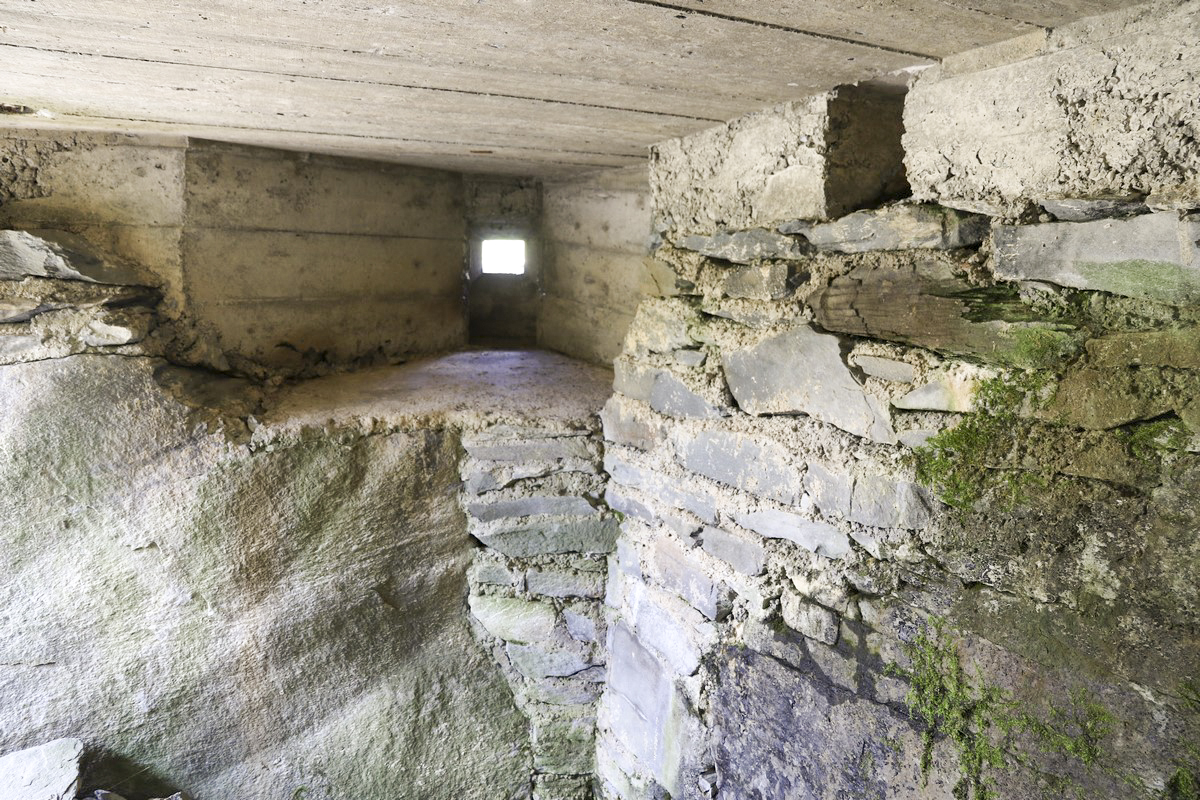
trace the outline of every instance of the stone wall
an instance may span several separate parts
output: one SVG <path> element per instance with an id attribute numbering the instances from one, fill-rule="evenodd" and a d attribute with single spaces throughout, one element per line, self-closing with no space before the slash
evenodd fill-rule
<path id="1" fill-rule="evenodd" d="M 923 203 L 907 201 L 822 221 L 813 203 L 833 200 L 821 186 L 760 229 L 744 214 L 698 232 L 676 209 L 700 196 L 711 208 L 741 207 L 745 187 L 700 178 L 678 199 L 657 174 L 656 218 L 667 221 L 655 258 L 675 275 L 674 287 L 642 302 L 615 365 L 615 394 L 603 410 L 609 506 L 625 515 L 607 583 L 609 677 L 598 710 L 597 780 L 604 798 L 863 798 L 1190 797 L 1200 773 L 1200 656 L 1196 493 L 1200 486 L 1200 421 L 1193 410 L 1199 382 L 1192 218 L 1185 212 L 1148 213 L 1146 205 L 1091 202 L 1107 185 L 1084 185 L 1023 224 L 952 210 L 977 207 L 970 193 L 922 183 Z M 710 139 L 720 131 L 670 144 L 674 161 L 713 159 Z M 944 143 L 909 131 L 907 163 L 933 163 Z M 1014 91 L 1011 81 L 989 81 L 961 94 L 967 106 Z M 944 77 L 919 78 L 911 102 L 922 108 Z M 1110 53 L 1120 68 L 1136 51 Z M 1000 178 L 1022 175 L 1016 162 Z"/>
<path id="2" fill-rule="evenodd" d="M 646 170 L 639 169 L 604 172 L 573 181 L 545 183 L 541 232 L 543 252 L 543 295 L 538 324 L 538 345 L 590 361 L 609 364 L 617 355 L 636 306 L 641 296 L 656 291 L 657 282 L 646 256 L 651 227 Z"/>

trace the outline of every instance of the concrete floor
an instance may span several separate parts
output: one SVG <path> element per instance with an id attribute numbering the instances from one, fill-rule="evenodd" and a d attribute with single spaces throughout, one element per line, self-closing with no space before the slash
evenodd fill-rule
<path id="1" fill-rule="evenodd" d="M 408 363 L 315 379 L 284 388 L 269 405 L 261 429 L 269 438 L 284 437 L 308 429 L 372 424 L 379 430 L 412 429 L 419 427 L 454 427 L 468 430 L 506 424 L 535 425 L 542 430 L 575 428 L 593 419 L 611 393 L 612 371 L 541 350 L 470 350 Z"/>

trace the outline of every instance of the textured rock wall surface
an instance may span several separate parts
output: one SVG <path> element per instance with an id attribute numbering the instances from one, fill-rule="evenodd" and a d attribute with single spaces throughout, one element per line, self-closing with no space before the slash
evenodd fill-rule
<path id="1" fill-rule="evenodd" d="M 116 788 L 133 799 L 185 789 L 196 797 L 351 797 L 578 798 L 591 793 L 594 703 L 603 675 L 601 594 L 617 523 L 602 503 L 597 411 L 611 383 L 611 373 L 548 354 L 476 352 L 281 387 L 174 365 L 163 357 L 156 292 L 126 281 L 139 279 L 69 235 L 0 232 L 0 293 L 5 345 L 0 351 L 0 503 L 3 633 L 0 637 L 0 753 L 65 736 L 83 741 L 83 790 Z M 525 636 L 496 651 L 481 602 L 520 603 L 518 591 L 558 622 L 554 642 Z M 471 533 L 489 545 L 492 562 L 522 565 L 520 588 L 490 586 L 471 601 L 484 626 L 473 631 L 467 614 L 468 569 L 477 588 L 488 583 L 488 565 Z M 57 782 L 59 776 L 29 760 L 0 764 L 0 781 Z M 476 500 L 460 508 L 461 472 Z"/>
<path id="2" fill-rule="evenodd" d="M 1094 201 L 1108 186 L 1094 177 L 1042 218 L 1016 223 L 911 200 L 826 221 L 804 219 L 697 234 L 667 197 L 661 219 L 676 220 L 654 255 L 676 278 L 674 287 L 642 302 L 615 366 L 615 394 L 603 410 L 609 506 L 625 514 L 607 585 L 609 678 L 598 708 L 597 776 L 607 798 L 873 798 L 1188 797 L 1200 772 L 1200 658 L 1196 490 L 1200 489 L 1200 429 L 1193 221 L 1188 210 L 1152 212 L 1145 202 Z M 1014 83 L 990 80 L 969 102 L 1002 104 Z M 922 195 L 970 209 L 974 195 L 938 184 Z M 1158 187 L 1165 195 L 1195 179 L 1194 170 Z M 1113 51 L 1119 71 L 1143 50 Z M 690 198 L 726 186 L 713 174 Z M 1076 53 L 1065 60 L 1081 74 L 1093 68 Z M 924 109 L 936 78 L 912 102 Z M 1022 163 L 995 175 L 1019 179 Z"/>
<path id="3" fill-rule="evenodd" d="M 1200 197 L 1197 80 L 1194 68 L 1200 24 L 1200 7 L 1191 0 L 1163 0 L 1030 35 L 1004 46 L 956 56 L 918 77 L 905 109 L 905 158 L 915 197 L 1011 217 L 1036 204 L 1066 198 L 1147 196 L 1164 208 L 1190 207 Z"/>
<path id="4" fill-rule="evenodd" d="M 644 168 L 604 173 L 571 181 L 545 183 L 541 233 L 543 250 L 543 297 L 538 323 L 538 345 L 596 363 L 610 364 L 620 351 L 622 343 L 640 297 L 657 291 L 657 284 L 646 257 L 651 229 L 649 199 Z"/>

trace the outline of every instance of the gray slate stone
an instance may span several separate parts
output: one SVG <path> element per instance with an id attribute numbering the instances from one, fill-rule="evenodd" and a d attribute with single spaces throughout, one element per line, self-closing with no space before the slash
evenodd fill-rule
<path id="1" fill-rule="evenodd" d="M 139 272 L 122 265 L 108 263 L 82 237 L 62 231 L 41 230 L 30 232 L 4 229 L 0 234 L 0 280 L 20 280 L 26 277 L 39 277 L 121 285 L 137 285 L 147 282 Z"/>
<path id="2" fill-rule="evenodd" d="M 518 498 L 494 501 L 476 501 L 467 504 L 467 510 L 470 515 L 481 521 L 486 522 L 509 518 L 519 518 L 536 515 L 585 516 L 596 513 L 596 509 L 586 498 L 573 496 L 531 496 Z"/>
<path id="3" fill-rule="evenodd" d="M 954 381 L 942 379 L 918 387 L 894 401 L 892 406 L 907 410 L 923 410 L 965 413 L 973 410 L 976 383 L 972 381 Z"/>
<path id="4" fill-rule="evenodd" d="M 702 529 L 698 537 L 702 548 L 711 555 L 727 563 L 737 571 L 748 576 L 760 575 L 764 572 L 768 554 L 762 544 L 745 536 L 734 534 L 719 528 L 709 526 Z"/>
<path id="5" fill-rule="evenodd" d="M 685 467 L 702 475 L 758 496 L 770 498 L 789 505 L 798 504 L 803 494 L 803 487 L 799 471 L 791 462 L 790 454 L 781 446 L 768 442 L 761 442 L 746 435 L 719 431 L 705 431 L 682 443 L 680 456 Z"/>
<path id="6" fill-rule="evenodd" d="M 629 406 L 629 402 L 618 395 L 614 395 L 606 403 L 601 411 L 600 415 L 606 440 L 648 451 L 664 439 L 663 429 L 655 421 L 641 419 Z"/>
<path id="7" fill-rule="evenodd" d="M 930 249 L 952 249 L 977 246 L 986 237 L 990 222 L 989 218 L 934 205 L 919 205 L 905 204 L 857 212 L 827 223 L 789 222 L 777 228 L 784 233 L 801 234 L 819 250 L 852 253 L 880 250 Z"/>
<path id="8" fill-rule="evenodd" d="M 865 355 L 855 356 L 855 363 L 864 372 L 869 375 L 893 382 L 911 383 L 916 377 L 916 370 L 914 366 L 906 362 L 881 357 Z"/>
<path id="9" fill-rule="evenodd" d="M 685 383 L 670 371 L 660 369 L 654 379 L 648 399 L 651 408 L 667 416 L 683 419 L 691 418 L 708 419 L 718 418 L 724 415 L 724 411 L 716 407 L 690 389 Z"/>
<path id="10" fill-rule="evenodd" d="M 557 616 L 554 607 L 546 603 L 495 595 L 472 595 L 467 600 L 473 615 L 491 635 L 506 641 L 523 643 L 548 640 L 553 637 L 557 620 Z"/>
<path id="11" fill-rule="evenodd" d="M 1055 223 L 1026 226 L 998 226 L 993 231 L 995 274 L 1002 279 L 1044 281 L 1062 286 L 1106 292 L 1178 305 L 1194 304 L 1200 301 L 1200 218 L 1179 218 L 1176 213 L 1164 212 L 1124 219 L 1077 223 Z"/>
<path id="12" fill-rule="evenodd" d="M 575 640 L 567 639 L 563 642 L 522 644 L 511 642 L 505 646 L 505 650 L 514 667 L 525 677 L 535 680 L 551 677 L 568 677 L 576 675 L 594 666 L 587 646 Z"/>
<path id="13" fill-rule="evenodd" d="M 587 436 L 563 436 L 526 439 L 494 440 L 475 440 L 465 436 L 462 443 L 470 456 L 479 460 L 503 462 L 522 461 L 543 461 L 559 459 L 587 459 L 596 456 L 595 446 Z"/>
<path id="14" fill-rule="evenodd" d="M 723 279 L 722 290 L 725 295 L 732 298 L 759 300 L 777 300 L 786 297 L 790 292 L 789 279 L 791 275 L 791 268 L 789 264 L 778 261 L 745 267 L 732 271 Z"/>
<path id="15" fill-rule="evenodd" d="M 1148 209 L 1144 199 L 1137 196 L 1126 197 L 1079 199 L 1050 199 L 1039 201 L 1042 208 L 1060 221 L 1073 222 L 1084 222 L 1116 217 L 1125 217 L 1145 213 Z"/>
<path id="16" fill-rule="evenodd" d="M 606 516 L 560 518 L 562 517 L 528 518 L 528 522 L 517 525 L 490 523 L 472 526 L 470 532 L 485 545 L 511 557 L 527 557 L 542 554 L 575 552 L 588 553 L 611 553 L 619 531 L 619 525 L 615 518 Z"/>
<path id="17" fill-rule="evenodd" d="M 689 235 L 683 239 L 682 247 L 698 252 L 709 257 L 742 264 L 768 259 L 800 259 L 811 253 L 812 249 L 803 239 L 763 229 L 755 228 L 747 230 L 720 233 L 710 236 Z"/>
<path id="18" fill-rule="evenodd" d="M 80 740 L 63 738 L 35 747 L 7 754 L 0 758 L 0 800 L 73 800 L 79 792 L 80 764 L 83 752 L 83 744 Z"/>
<path id="19" fill-rule="evenodd" d="M 819 464 L 810 463 L 804 481 L 804 486 L 816 506 L 824 516 L 842 518 L 850 515 L 853 480 L 851 476 L 832 473 Z"/>
<path id="20" fill-rule="evenodd" d="M 841 559 L 850 553 L 850 538 L 836 527 L 823 522 L 813 521 L 792 513 L 771 509 L 751 512 L 740 512 L 733 515 L 735 521 L 740 525 L 765 537 L 792 541 L 810 551 L 830 558 Z"/>
<path id="21" fill-rule="evenodd" d="M 708 619 L 715 620 L 722 617 L 727 612 L 731 598 L 729 589 L 706 573 L 696 559 L 668 539 L 659 539 L 655 544 L 652 553 L 653 562 L 662 585 L 679 595 Z"/>
<path id="22" fill-rule="evenodd" d="M 531 594 L 560 598 L 573 597 L 596 598 L 602 597 L 604 593 L 604 573 L 584 572 L 569 569 L 547 566 L 528 570 L 525 577 L 526 588 Z"/>
<path id="23" fill-rule="evenodd" d="M 750 414 L 806 414 L 855 435 L 890 444 L 897 441 L 886 410 L 880 401 L 864 392 L 842 359 L 840 342 L 836 336 L 821 333 L 804 326 L 767 339 L 752 347 L 727 353 L 724 358 L 724 368 L 729 387 L 739 407 Z"/>
<path id="24" fill-rule="evenodd" d="M 865 475 L 855 480 L 850 520 L 872 527 L 918 529 L 924 528 L 930 522 L 930 511 L 922 489 L 912 482 L 896 481 L 881 476 Z"/>
<path id="25" fill-rule="evenodd" d="M 807 601 L 797 593 L 785 591 L 782 597 L 781 609 L 784 622 L 789 626 L 807 637 L 831 646 L 836 645 L 839 635 L 839 621 L 837 615 L 831 611 L 813 603 Z"/>
<path id="26" fill-rule="evenodd" d="M 706 522 L 715 522 L 717 517 L 716 500 L 700 489 L 687 486 L 685 482 L 673 481 L 652 470 L 643 468 L 630 463 L 613 450 L 609 450 L 605 456 L 605 468 L 615 482 L 638 490 L 672 507 L 690 512 Z"/>
<path id="27" fill-rule="evenodd" d="M 676 608 L 669 608 L 657 602 L 647 592 L 637 606 L 636 630 L 641 641 L 657 652 L 677 676 L 686 677 L 694 674 L 698 669 L 703 655 L 717 641 L 715 627 L 704 619 L 690 607 L 681 604 Z"/>

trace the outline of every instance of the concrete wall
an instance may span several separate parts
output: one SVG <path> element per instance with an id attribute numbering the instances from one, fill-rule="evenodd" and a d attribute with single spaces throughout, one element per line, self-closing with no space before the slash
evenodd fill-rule
<path id="1" fill-rule="evenodd" d="M 410 354 L 452 349 L 466 343 L 461 281 L 465 239 L 461 177 L 441 172 L 197 141 L 188 149 L 186 179 L 187 230 L 183 240 L 183 260 L 189 309 L 198 328 L 239 367 L 248 361 L 276 368 L 391 360 Z"/>
<path id="2" fill-rule="evenodd" d="M 186 139 L 176 136 L 125 135 L 105 133 L 24 130 L 0 133 L 0 227 L 31 230 L 58 229 L 82 235 L 99 248 L 146 269 L 148 282 L 161 284 L 165 293 L 164 314 L 178 317 L 184 307 L 180 243 L 185 222 L 184 184 Z"/>
<path id="3" fill-rule="evenodd" d="M 0 226 L 23 229 L 60 229 L 76 233 L 115 260 L 129 262 L 165 294 L 160 311 L 174 338 L 170 349 L 178 360 L 249 373 L 321 371 L 451 349 L 466 343 L 466 319 L 462 289 L 466 239 L 461 176 L 445 172 L 176 138 L 105 134 L 21 131 L 0 138 Z"/>
<path id="4" fill-rule="evenodd" d="M 539 181 L 495 176 L 471 176 L 465 179 L 466 213 L 469 232 L 468 296 L 469 334 L 471 343 L 510 347 L 529 347 L 535 344 L 538 311 L 540 306 L 541 262 L 537 231 L 541 208 L 541 187 Z M 523 238 L 526 242 L 526 262 L 524 275 L 482 274 L 481 269 L 481 241 L 486 238 Z"/>
<path id="5" fill-rule="evenodd" d="M 640 297 L 655 289 L 647 254 L 650 225 L 649 190 L 645 169 L 608 171 L 575 181 L 546 183 L 544 187 L 542 229 L 543 265 L 543 300 L 538 325 L 538 345 L 597 363 L 609 363 L 620 351 L 622 341 Z"/>

